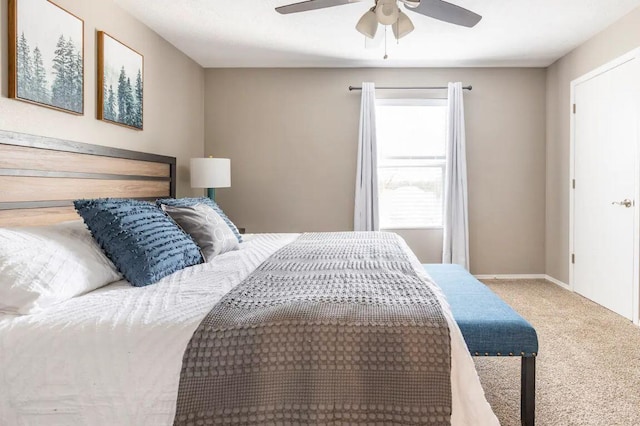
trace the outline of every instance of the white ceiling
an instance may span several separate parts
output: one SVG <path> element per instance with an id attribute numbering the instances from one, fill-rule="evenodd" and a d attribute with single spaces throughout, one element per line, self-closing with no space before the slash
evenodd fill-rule
<path id="1" fill-rule="evenodd" d="M 448 0 L 483 15 L 483 20 L 474 28 L 465 28 L 440 22 L 415 13 L 408 13 L 417 29 L 396 44 L 389 30 L 389 59 L 383 61 L 384 47 L 365 48 L 364 37 L 353 29 L 360 16 L 373 5 L 373 0 L 320 10 L 282 16 L 274 11 L 274 7 L 294 2 L 285 0 L 115 0 L 124 8 L 204 67 L 340 67 L 527 66 L 547 66 L 640 5 L 640 0 Z"/>

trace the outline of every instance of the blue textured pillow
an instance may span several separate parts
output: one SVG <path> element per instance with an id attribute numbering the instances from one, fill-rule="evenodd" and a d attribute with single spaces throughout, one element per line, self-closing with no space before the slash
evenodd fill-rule
<path id="1" fill-rule="evenodd" d="M 127 199 L 95 199 L 93 200 L 75 200 L 74 206 L 86 224 L 96 241 L 128 281 L 135 286 L 147 286 L 177 271 L 203 262 L 202 254 L 194 241 L 179 228 L 174 221 L 152 203 Z"/>
<path id="2" fill-rule="evenodd" d="M 232 231 L 240 243 L 242 242 L 242 237 L 236 226 L 233 223 L 223 212 L 219 205 L 209 198 L 203 197 L 198 198 L 185 198 L 175 199 L 171 198 L 167 199 L 160 199 L 155 202 L 160 207 L 164 205 L 176 207 L 191 207 L 198 204 L 205 204 L 210 206 L 217 212 Z"/>

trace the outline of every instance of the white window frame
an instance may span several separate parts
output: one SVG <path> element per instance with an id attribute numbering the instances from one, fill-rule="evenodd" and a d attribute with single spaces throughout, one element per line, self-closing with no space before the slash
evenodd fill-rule
<path id="1" fill-rule="evenodd" d="M 376 98 L 376 106 L 447 106 L 448 98 L 408 98 L 404 99 L 392 98 L 387 99 L 383 98 Z M 434 163 L 436 164 L 425 166 L 430 167 L 441 166 L 443 177 L 443 186 L 445 181 L 446 165 L 446 155 L 443 157 L 420 157 L 416 158 L 419 159 Z M 428 226 L 411 227 L 403 226 L 397 226 L 381 228 L 385 230 L 442 230 L 445 225 L 432 225 Z M 444 220 L 444 199 L 443 201 L 442 208 L 443 218 Z M 378 164 L 378 168 L 382 167 Z"/>

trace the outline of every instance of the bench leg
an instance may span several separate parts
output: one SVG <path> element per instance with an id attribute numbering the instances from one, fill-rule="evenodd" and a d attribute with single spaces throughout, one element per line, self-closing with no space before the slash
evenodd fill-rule
<path id="1" fill-rule="evenodd" d="M 522 426 L 534 426 L 535 420 L 535 365 L 536 357 L 521 357 L 521 418 Z"/>

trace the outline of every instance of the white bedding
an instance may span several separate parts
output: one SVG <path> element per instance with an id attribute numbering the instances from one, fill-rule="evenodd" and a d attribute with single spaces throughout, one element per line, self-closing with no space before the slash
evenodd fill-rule
<path id="1" fill-rule="evenodd" d="M 151 286 L 136 288 L 122 281 L 70 300 L 38 314 L 27 316 L 0 315 L 0 424 L 37 426 L 78 425 L 104 426 L 125 425 L 171 425 L 173 421 L 183 352 L 194 330 L 215 303 L 277 249 L 297 238 L 297 234 L 262 234 L 246 238 L 239 251 L 229 252 L 216 258 L 212 262 L 192 267 L 174 274 Z M 445 309 L 450 326 L 452 339 L 452 355 L 453 425 L 495 425 L 499 424 L 486 400 L 471 358 L 446 303 Z M 414 265 L 419 273 L 425 274 L 418 260 L 414 257 Z"/>

